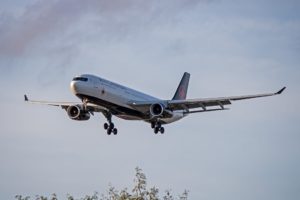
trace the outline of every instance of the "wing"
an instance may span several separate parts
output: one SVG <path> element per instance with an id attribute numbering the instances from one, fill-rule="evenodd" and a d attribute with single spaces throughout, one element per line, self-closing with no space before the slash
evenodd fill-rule
<path id="1" fill-rule="evenodd" d="M 243 100 L 264 97 L 278 95 L 282 93 L 286 88 L 286 87 L 282 88 L 282 89 L 275 93 L 269 93 L 253 95 L 237 96 L 226 97 L 212 98 L 195 99 L 179 100 L 175 100 L 156 102 L 131 102 L 131 106 L 137 109 L 142 110 L 149 109 L 150 106 L 155 103 L 162 103 L 166 108 L 174 111 L 175 110 L 184 110 L 184 113 L 190 113 L 203 112 L 221 110 L 225 110 L 224 106 L 226 105 L 230 105 L 232 101 Z M 218 109 L 208 109 L 209 107 L 213 107 L 216 106 L 221 107 Z M 196 108 L 201 108 L 201 110 L 191 110 L 194 109 L 198 109 Z"/>
<path id="2" fill-rule="evenodd" d="M 60 107 L 63 109 L 67 110 L 68 108 L 68 107 L 76 105 L 84 105 L 80 102 L 58 102 L 44 101 L 30 100 L 27 95 L 24 95 L 24 100 L 29 103 L 36 104 L 46 105 Z M 95 112 L 103 112 L 107 111 L 106 109 L 100 106 L 94 104 L 88 103 L 86 107 L 87 110 L 92 113 Z"/>

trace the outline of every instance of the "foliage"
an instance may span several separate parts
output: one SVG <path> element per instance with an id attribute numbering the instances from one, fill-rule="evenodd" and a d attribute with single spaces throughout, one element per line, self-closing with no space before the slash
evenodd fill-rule
<path id="1" fill-rule="evenodd" d="M 159 197 L 159 189 L 155 187 L 147 189 L 147 180 L 145 175 L 140 168 L 137 167 L 135 170 L 134 186 L 130 193 L 127 188 L 123 189 L 119 191 L 113 186 L 109 186 L 106 194 L 99 195 L 96 191 L 92 196 L 86 195 L 84 198 L 76 199 L 71 195 L 67 194 L 67 200 L 161 200 L 176 200 L 174 199 L 183 200 L 188 200 L 188 191 L 186 190 L 180 195 L 176 198 L 174 198 L 170 190 L 166 190 L 162 198 Z M 35 200 L 58 200 L 57 195 L 53 194 L 49 197 L 41 196 L 37 195 L 34 199 Z M 17 200 L 33 200 L 28 196 L 23 197 L 22 195 L 16 195 L 15 198 Z"/>

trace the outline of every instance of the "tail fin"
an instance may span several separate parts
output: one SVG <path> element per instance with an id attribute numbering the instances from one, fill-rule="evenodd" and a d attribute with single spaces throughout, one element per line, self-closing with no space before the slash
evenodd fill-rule
<path id="1" fill-rule="evenodd" d="M 189 73 L 185 72 L 177 89 L 175 94 L 173 98 L 173 100 L 182 100 L 186 99 L 188 88 L 189 83 L 190 75 Z"/>

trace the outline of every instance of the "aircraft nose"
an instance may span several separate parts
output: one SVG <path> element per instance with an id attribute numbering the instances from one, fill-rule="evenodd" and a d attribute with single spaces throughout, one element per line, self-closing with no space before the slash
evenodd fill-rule
<path id="1" fill-rule="evenodd" d="M 74 81 L 71 81 L 70 86 L 70 90 L 71 88 L 72 93 L 76 95 L 78 91 L 78 82 Z"/>

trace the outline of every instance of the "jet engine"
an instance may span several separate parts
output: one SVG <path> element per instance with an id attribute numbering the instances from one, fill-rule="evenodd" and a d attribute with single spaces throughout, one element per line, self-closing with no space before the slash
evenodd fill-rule
<path id="1" fill-rule="evenodd" d="M 152 104 L 150 108 L 150 114 L 152 118 L 169 118 L 173 116 L 173 115 L 172 111 L 171 111 L 167 109 L 166 109 L 164 105 L 159 103 L 155 103 L 157 104 Z"/>
<path id="2" fill-rule="evenodd" d="M 80 105 L 75 105 L 73 106 L 69 106 L 67 109 L 68 117 L 69 115 L 70 119 L 74 120 L 81 121 L 89 120 L 90 118 L 90 113 L 82 109 Z"/>
<path id="3" fill-rule="evenodd" d="M 164 106 L 158 103 L 154 104 L 152 104 L 150 108 L 150 113 L 152 117 L 158 117 L 162 115 L 164 111 Z"/>

